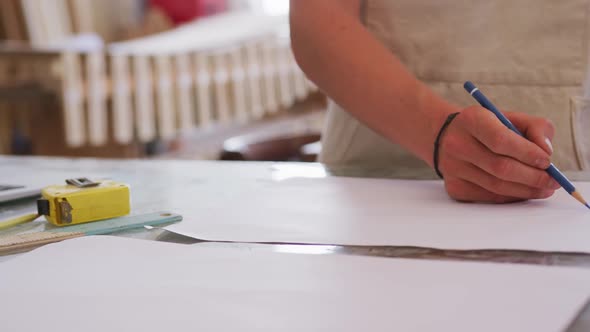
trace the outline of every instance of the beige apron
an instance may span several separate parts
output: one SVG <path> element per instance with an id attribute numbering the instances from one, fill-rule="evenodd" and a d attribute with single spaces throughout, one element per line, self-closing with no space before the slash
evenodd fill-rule
<path id="1" fill-rule="evenodd" d="M 474 101 L 462 88 L 464 81 L 471 80 L 501 109 L 519 111 L 549 118 L 556 126 L 554 161 L 562 170 L 590 170 L 590 101 L 581 97 L 589 56 L 590 0 L 364 0 L 361 19 L 372 34 L 387 47 L 419 78 L 443 97 L 461 106 L 474 105 Z M 396 168 L 428 168 L 426 164 L 371 130 L 334 103 L 330 101 L 320 160 L 329 166 L 354 166 Z"/>

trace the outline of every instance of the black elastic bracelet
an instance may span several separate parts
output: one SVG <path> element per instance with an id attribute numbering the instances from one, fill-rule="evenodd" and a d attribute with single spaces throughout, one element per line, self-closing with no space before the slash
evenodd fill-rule
<path id="1" fill-rule="evenodd" d="M 439 146 L 440 140 L 445 130 L 460 112 L 458 112 L 449 115 L 439 131 L 434 144 L 434 152 L 433 154 L 434 168 L 438 176 L 442 179 L 444 178 L 442 173 L 440 171 L 438 166 L 439 160 Z"/>

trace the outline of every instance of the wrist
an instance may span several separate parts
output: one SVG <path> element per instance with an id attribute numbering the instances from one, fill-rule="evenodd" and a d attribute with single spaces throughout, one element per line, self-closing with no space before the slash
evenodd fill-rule
<path id="1" fill-rule="evenodd" d="M 443 180 L 444 177 L 439 167 L 440 155 L 441 142 L 447 128 L 451 123 L 461 112 L 456 112 L 450 114 L 445 121 L 439 130 L 434 143 L 433 150 L 434 148 L 433 155 L 433 167 L 437 175 Z"/>
<path id="2" fill-rule="evenodd" d="M 434 145 L 441 128 L 449 116 L 454 113 L 460 112 L 461 108 L 435 95 L 432 101 L 427 103 L 425 111 L 427 127 L 426 126 L 425 139 L 423 145 L 423 151 L 419 157 L 434 169 L 433 157 L 434 149 Z"/>

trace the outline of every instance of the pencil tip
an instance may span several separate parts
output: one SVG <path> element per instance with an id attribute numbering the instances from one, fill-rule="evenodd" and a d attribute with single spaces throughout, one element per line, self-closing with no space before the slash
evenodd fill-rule
<path id="1" fill-rule="evenodd" d="M 574 192 L 571 193 L 572 196 L 581 203 L 590 209 L 590 205 L 582 196 L 579 192 L 574 191 Z"/>

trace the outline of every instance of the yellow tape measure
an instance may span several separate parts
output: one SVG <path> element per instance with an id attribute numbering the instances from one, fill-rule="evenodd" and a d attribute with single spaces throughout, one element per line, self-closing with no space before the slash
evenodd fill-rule
<path id="1" fill-rule="evenodd" d="M 48 221 L 57 226 L 71 225 L 118 217 L 129 214 L 130 210 L 130 190 L 128 185 L 118 182 L 108 180 L 95 182 L 89 180 L 85 178 L 66 180 L 67 185 L 61 185 L 49 186 L 42 190 L 42 198 L 38 202 L 38 213 L 45 216 Z"/>
<path id="2" fill-rule="evenodd" d="M 107 180 L 94 182 L 84 178 L 77 179 L 67 179 L 65 185 L 55 185 L 47 187 L 42 190 L 42 198 L 37 201 L 38 213 L 26 215 L 0 222 L 0 230 L 10 228 L 17 225 L 33 221 L 42 215 L 52 224 L 58 226 L 72 225 L 119 217 L 130 213 L 130 190 L 128 184 Z"/>

